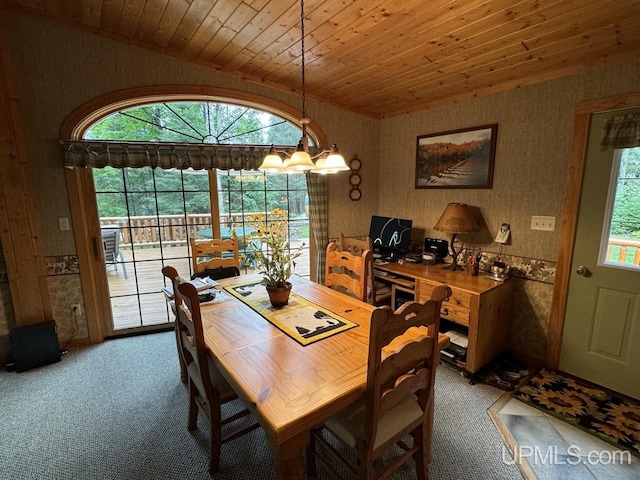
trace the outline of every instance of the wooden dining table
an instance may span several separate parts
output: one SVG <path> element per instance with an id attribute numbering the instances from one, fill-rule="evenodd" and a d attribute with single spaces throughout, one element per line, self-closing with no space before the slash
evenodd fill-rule
<path id="1" fill-rule="evenodd" d="M 264 429 L 269 444 L 275 455 L 275 478 L 279 480 L 305 479 L 304 451 L 310 441 L 310 431 L 361 398 L 365 391 L 366 386 L 370 317 L 375 307 L 303 278 L 295 276 L 290 280 L 296 294 L 358 324 L 358 326 L 304 346 L 284 333 L 247 305 L 224 290 L 222 300 L 203 304 L 201 309 L 206 343 L 218 368 Z M 218 281 L 221 287 L 246 283 L 260 279 L 259 275 L 247 275 Z"/>

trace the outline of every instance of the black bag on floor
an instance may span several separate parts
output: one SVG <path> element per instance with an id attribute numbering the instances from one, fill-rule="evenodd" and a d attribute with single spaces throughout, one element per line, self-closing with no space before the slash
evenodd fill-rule
<path id="1" fill-rule="evenodd" d="M 41 366 L 60 361 L 61 355 L 55 321 L 47 321 L 41 323 L 13 328 L 10 333 L 10 345 L 14 365 L 17 372 L 21 372 Z"/>

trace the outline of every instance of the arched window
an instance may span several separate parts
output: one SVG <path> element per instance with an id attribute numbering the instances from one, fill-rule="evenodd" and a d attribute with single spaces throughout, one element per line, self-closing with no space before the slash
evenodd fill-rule
<path id="1" fill-rule="evenodd" d="M 294 146 L 298 143 L 302 129 L 285 118 L 270 112 L 247 106 L 227 103 L 199 101 L 175 101 L 154 103 L 126 108 L 111 114 L 99 120 L 89 127 L 84 136 L 85 140 L 97 140 L 211 144 L 224 145 L 250 145 L 263 146 L 267 145 Z"/>
<path id="2" fill-rule="evenodd" d="M 288 234 L 292 249 L 305 243 L 303 256 L 298 261 L 296 274 L 310 276 L 308 199 L 306 176 L 265 173 L 255 170 L 269 145 L 296 147 L 302 133 L 301 128 L 288 114 L 237 103 L 188 100 L 167 100 L 128 105 L 85 122 L 81 141 L 67 142 L 65 163 L 69 166 L 92 167 L 100 224 L 104 231 L 117 229 L 120 237 L 118 256 L 107 266 L 114 331 L 133 329 L 171 321 L 172 315 L 160 315 L 152 309 L 164 306 L 159 283 L 145 277 L 157 273 L 164 264 L 172 264 L 184 278 L 191 274 L 189 239 L 223 238 L 236 233 L 244 258 L 243 267 L 247 273 L 254 270 L 252 251 L 256 244 L 243 236 L 249 216 L 256 213 L 268 214 L 276 208 L 288 211 Z M 317 136 L 309 135 L 312 144 L 317 144 Z M 195 159 L 199 154 L 203 160 L 199 165 Z"/>

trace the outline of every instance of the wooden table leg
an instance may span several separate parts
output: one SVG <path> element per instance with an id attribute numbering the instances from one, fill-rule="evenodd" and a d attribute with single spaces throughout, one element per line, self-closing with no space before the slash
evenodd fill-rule
<path id="1" fill-rule="evenodd" d="M 275 476 L 276 480 L 305 480 L 305 467 L 304 452 L 310 440 L 310 434 L 308 430 L 280 444 L 275 446 L 274 450 L 275 454 Z"/>

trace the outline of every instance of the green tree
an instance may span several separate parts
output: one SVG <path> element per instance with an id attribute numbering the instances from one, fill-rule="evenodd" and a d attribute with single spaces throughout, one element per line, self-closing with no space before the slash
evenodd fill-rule
<path id="1" fill-rule="evenodd" d="M 640 147 L 636 148 L 622 150 L 619 173 L 612 219 L 611 230 L 611 234 L 619 236 L 631 236 L 640 237 Z"/>
<path id="2" fill-rule="evenodd" d="M 273 145 L 296 145 L 301 135 L 299 128 L 272 114 L 241 106 L 209 102 L 176 102 L 154 104 L 135 107 L 116 113 L 98 122 L 89 129 L 85 137 L 89 139 L 124 141 Z M 144 216 L 210 212 L 208 175 L 199 172 L 140 168 L 115 169 L 109 167 L 102 169 L 94 169 L 94 177 L 101 216 L 123 216 L 127 214 Z M 221 209 L 223 213 L 244 211 L 263 212 L 279 208 L 288 211 L 291 217 L 303 216 L 306 185 L 305 175 L 267 175 L 266 183 L 259 180 L 236 182 L 234 176 L 218 172 L 221 179 Z"/>

